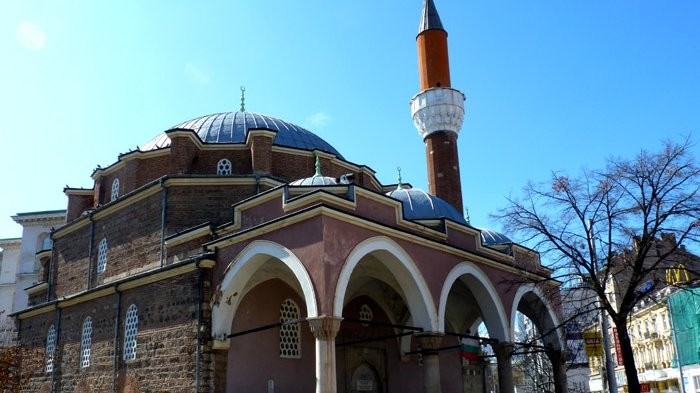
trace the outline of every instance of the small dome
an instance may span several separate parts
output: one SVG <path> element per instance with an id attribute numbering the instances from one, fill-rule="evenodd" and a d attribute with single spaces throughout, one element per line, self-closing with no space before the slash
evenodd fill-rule
<path id="1" fill-rule="evenodd" d="M 480 228 L 482 244 L 487 245 L 494 245 L 509 244 L 514 242 L 505 235 L 499 232 L 494 231 L 490 229 L 484 228 Z"/>
<path id="2" fill-rule="evenodd" d="M 335 155 L 339 158 L 343 159 L 342 155 L 330 144 L 310 131 L 291 123 L 272 117 L 261 114 L 246 112 L 227 112 L 204 116 L 187 121 L 174 126 L 169 129 L 192 129 L 204 143 L 244 144 L 246 139 L 248 129 L 268 129 L 277 132 L 273 145 L 309 150 L 320 150 Z M 142 152 L 166 147 L 170 145 L 170 140 L 165 133 L 161 133 L 141 147 Z"/>
<path id="3" fill-rule="evenodd" d="M 409 189 L 398 189 L 385 194 L 402 202 L 404 218 L 411 220 L 416 220 L 446 218 L 462 224 L 467 225 L 467 223 L 463 216 L 452 206 L 447 202 L 420 189 L 411 188 Z"/>
<path id="4" fill-rule="evenodd" d="M 337 185 L 336 179 L 329 177 L 316 175 L 311 177 L 301 179 L 288 183 L 292 186 L 322 186 Z"/>

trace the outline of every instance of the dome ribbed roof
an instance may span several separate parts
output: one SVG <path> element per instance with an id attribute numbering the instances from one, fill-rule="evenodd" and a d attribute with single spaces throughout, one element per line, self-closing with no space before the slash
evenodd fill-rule
<path id="1" fill-rule="evenodd" d="M 387 195 L 402 202 L 403 208 L 403 213 L 405 218 L 411 220 L 446 218 L 459 223 L 467 225 L 467 223 L 463 216 L 452 206 L 447 202 L 420 189 L 412 188 L 410 189 L 398 189 L 387 193 Z"/>
<path id="2" fill-rule="evenodd" d="M 499 232 L 490 229 L 484 228 L 480 228 L 482 243 L 485 245 L 490 245 L 509 244 L 514 242 L 505 235 Z"/>
<path id="3" fill-rule="evenodd" d="M 320 186 L 337 185 L 335 178 L 324 176 L 320 176 L 316 175 L 311 177 L 301 179 L 291 182 L 290 185 L 295 186 Z"/>
<path id="4" fill-rule="evenodd" d="M 324 140 L 310 131 L 291 123 L 266 115 L 248 112 L 227 112 L 204 116 L 187 121 L 174 126 L 169 129 L 192 129 L 204 143 L 224 143 L 228 144 L 245 143 L 248 130 L 253 129 L 266 129 L 277 132 L 273 145 L 309 150 L 317 149 L 337 156 L 342 159 L 342 155 L 332 146 Z M 170 145 L 170 140 L 165 133 L 161 133 L 141 147 L 140 150 L 147 151 L 166 147 Z"/>

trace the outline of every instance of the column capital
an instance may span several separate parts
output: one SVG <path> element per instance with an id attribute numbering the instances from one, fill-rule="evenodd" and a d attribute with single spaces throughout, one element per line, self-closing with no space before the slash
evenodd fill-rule
<path id="1" fill-rule="evenodd" d="M 514 343 L 510 342 L 506 342 L 502 341 L 503 342 L 493 343 L 492 346 L 494 353 L 498 356 L 505 356 L 510 358 L 512 355 L 514 351 L 515 347 Z"/>
<path id="2" fill-rule="evenodd" d="M 422 333 L 419 333 L 415 335 L 418 342 L 423 350 L 436 350 L 440 348 L 444 335 L 445 334 L 434 332 L 426 332 Z"/>
<path id="3" fill-rule="evenodd" d="M 320 316 L 318 317 L 312 317 L 307 319 L 312 333 L 316 339 L 328 341 L 330 340 L 334 340 L 340 328 L 340 324 L 343 318 L 342 317 L 328 316 Z"/>

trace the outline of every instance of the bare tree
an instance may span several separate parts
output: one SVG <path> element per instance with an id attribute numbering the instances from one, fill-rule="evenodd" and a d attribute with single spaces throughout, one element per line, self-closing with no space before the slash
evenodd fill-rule
<path id="1" fill-rule="evenodd" d="M 523 391 L 527 393 L 550 393 L 554 392 L 554 375 L 551 363 L 544 352 L 544 344 L 538 331 L 534 323 L 521 313 L 516 315 L 517 327 L 515 330 L 515 336 L 517 343 L 515 352 L 513 355 L 513 367 L 517 372 L 519 385 L 517 391 Z"/>
<path id="2" fill-rule="evenodd" d="M 687 138 L 682 143 L 665 142 L 660 152 L 652 153 L 643 150 L 633 159 L 609 159 L 605 169 L 597 171 L 585 170 L 577 177 L 570 177 L 563 173 L 553 173 L 550 184 L 527 184 L 521 198 L 508 198 L 508 206 L 495 215 L 507 229 L 524 237 L 524 242 L 534 247 L 556 272 L 556 278 L 566 283 L 587 284 L 595 295 L 598 306 L 608 314 L 617 330 L 629 392 L 639 392 L 639 382 L 628 330 L 628 319 L 638 303 L 666 283 L 664 271 L 680 264 L 691 270 L 691 276 L 698 277 L 698 260 L 684 248 L 687 243 L 697 245 L 700 238 L 700 170 L 691 152 L 692 144 Z"/>

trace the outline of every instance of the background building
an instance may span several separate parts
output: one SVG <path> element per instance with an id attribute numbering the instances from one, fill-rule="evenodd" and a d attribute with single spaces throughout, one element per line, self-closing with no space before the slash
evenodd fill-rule
<path id="1" fill-rule="evenodd" d="M 65 210 L 20 213 L 12 217 L 14 221 L 22 226 L 22 238 L 0 239 L 0 293 L 0 345 L 12 342 L 15 336 L 14 321 L 8 316 L 13 312 L 26 308 L 28 303 L 28 289 L 44 279 L 38 275 L 41 269 L 41 259 L 47 257 L 51 250 L 51 243 L 50 232 L 53 228 L 65 224 Z"/>
<path id="2" fill-rule="evenodd" d="M 684 374 L 686 392 L 695 392 L 694 378 L 698 362 L 698 336 L 700 321 L 700 309 L 695 307 L 700 304 L 696 290 L 691 287 L 698 281 L 700 269 L 700 257 L 691 253 L 681 245 L 674 253 L 668 262 L 654 270 L 649 279 L 637 292 L 641 299 L 633 312 L 628 324 L 639 379 L 644 388 L 652 392 L 680 392 L 682 380 L 677 347 L 684 355 L 684 370 L 688 368 L 688 375 Z M 617 385 L 620 391 L 626 391 L 626 380 L 621 356 L 617 355 L 617 333 L 614 328 L 609 331 L 612 355 L 615 360 Z M 590 359 L 591 383 L 591 391 L 601 391 L 603 384 L 601 380 L 601 357 L 594 357 Z M 653 263 L 656 253 L 672 250 L 676 247 L 675 237 L 671 236 L 663 236 L 649 257 L 649 264 Z M 611 281 L 610 297 L 615 300 L 617 294 L 616 289 Z M 673 313 L 669 307 L 670 303 L 675 305 Z"/>

